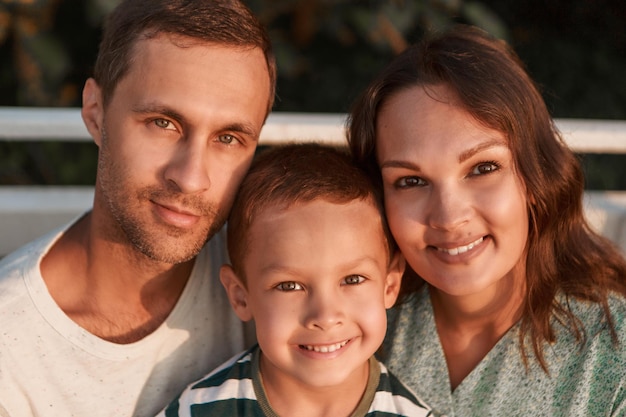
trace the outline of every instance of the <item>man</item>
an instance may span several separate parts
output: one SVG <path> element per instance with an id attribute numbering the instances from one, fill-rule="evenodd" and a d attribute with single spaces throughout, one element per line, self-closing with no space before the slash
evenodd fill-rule
<path id="1" fill-rule="evenodd" d="M 0 416 L 145 416 L 155 414 L 189 383 L 245 346 L 244 329 L 231 310 L 217 278 L 225 253 L 218 231 L 225 221 L 237 189 L 252 160 L 261 128 L 272 106 L 275 86 L 275 65 L 267 35 L 248 9 L 237 1 L 124 0 L 107 20 L 93 77 L 86 82 L 83 93 L 82 118 L 100 150 L 93 209 L 67 227 L 46 236 L 4 258 L 0 267 Z"/>

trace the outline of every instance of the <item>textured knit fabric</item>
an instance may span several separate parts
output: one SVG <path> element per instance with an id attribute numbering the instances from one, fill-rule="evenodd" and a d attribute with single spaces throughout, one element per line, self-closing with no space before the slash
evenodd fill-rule
<path id="1" fill-rule="evenodd" d="M 269 404 L 262 384 L 259 369 L 259 361 L 260 351 L 258 345 L 235 357 L 199 381 L 192 384 L 164 410 L 157 417 L 207 417 L 211 416 L 230 417 L 278 417 Z M 391 417 L 395 416 L 424 417 L 431 415 L 428 407 L 421 401 L 405 386 L 392 375 L 388 373 L 387 369 L 373 357 L 370 360 L 370 375 L 365 392 L 355 411 L 350 417 Z"/>
<path id="2" fill-rule="evenodd" d="M 520 354 L 519 335 L 519 324 L 512 327 L 455 390 L 451 392 L 447 367 L 436 329 L 428 289 L 426 288 L 403 304 L 390 311 L 388 332 L 383 351 L 383 360 L 391 370 L 432 407 L 436 416 L 446 415 L 450 417 L 526 416 L 581 417 L 626 416 L 626 331 L 625 327 L 626 303 L 622 297 L 611 297 L 610 304 L 619 344 L 614 345 L 598 305 L 570 299 L 570 306 L 585 327 L 587 339 L 583 344 L 577 344 L 572 334 L 556 323 L 557 342 L 544 348 L 545 360 L 549 368 L 549 375 L 544 372 L 532 353 L 530 341 L 524 345 L 530 349 L 527 369 Z"/>
<path id="3" fill-rule="evenodd" d="M 216 236 L 199 255 L 190 278 L 177 304 L 165 322 L 151 334 L 135 343 L 117 344 L 103 340 L 86 331 L 65 315 L 48 293 L 39 268 L 41 258 L 64 231 L 56 231 L 26 246 L 0 261 L 0 416 L 23 417 L 37 416 L 70 417 L 153 416 L 192 381 L 197 379 L 246 346 L 241 322 L 233 313 L 217 275 L 219 268 L 226 258 L 222 236 Z"/>

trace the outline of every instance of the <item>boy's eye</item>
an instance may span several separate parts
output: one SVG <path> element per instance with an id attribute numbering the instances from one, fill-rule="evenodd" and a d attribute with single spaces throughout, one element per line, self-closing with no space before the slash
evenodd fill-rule
<path id="1" fill-rule="evenodd" d="M 288 281 L 286 282 L 282 282 L 276 285 L 275 288 L 281 291 L 291 291 L 302 290 L 303 288 L 299 283 L 292 281 Z"/>
<path id="2" fill-rule="evenodd" d="M 365 281 L 365 277 L 358 275 L 351 275 L 344 278 L 344 285 L 356 285 L 360 284 Z"/>

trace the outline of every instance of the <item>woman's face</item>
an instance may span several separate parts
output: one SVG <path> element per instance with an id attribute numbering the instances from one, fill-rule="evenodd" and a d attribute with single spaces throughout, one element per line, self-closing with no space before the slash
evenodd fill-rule
<path id="1" fill-rule="evenodd" d="M 376 125 L 377 145 L 377 157 L 383 179 L 386 210 L 392 232 L 409 264 L 417 273 L 435 288 L 454 296 L 479 295 L 501 296 L 500 289 L 523 283 L 525 275 L 525 252 L 529 223 L 525 188 L 516 170 L 514 160 L 505 137 L 501 132 L 484 127 L 456 103 L 456 96 L 444 85 L 425 87 L 416 86 L 399 92 L 390 97 L 380 109 Z"/>

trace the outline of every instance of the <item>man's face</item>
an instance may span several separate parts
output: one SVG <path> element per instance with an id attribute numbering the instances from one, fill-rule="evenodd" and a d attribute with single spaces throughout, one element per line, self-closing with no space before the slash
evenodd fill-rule
<path id="1" fill-rule="evenodd" d="M 149 258 L 166 263 L 179 263 L 193 258 L 204 244 L 224 223 L 237 189 L 251 162 L 266 114 L 269 96 L 269 78 L 264 56 L 260 49 L 242 49 L 185 40 L 175 39 L 176 45 L 169 36 L 161 35 L 155 38 L 138 42 L 129 72 L 118 84 L 101 118 L 101 128 L 91 132 L 100 148 L 94 214 L 96 223 L 109 239 L 123 243 L 129 242 Z"/>

